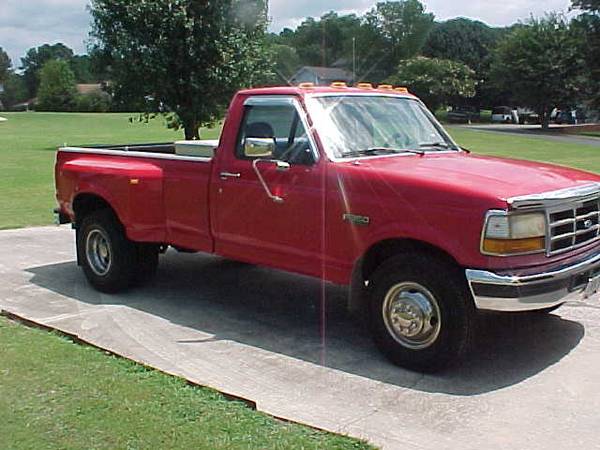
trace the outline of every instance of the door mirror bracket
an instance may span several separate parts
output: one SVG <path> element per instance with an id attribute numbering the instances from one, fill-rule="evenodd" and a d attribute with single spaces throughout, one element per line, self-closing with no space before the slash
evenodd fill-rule
<path id="1" fill-rule="evenodd" d="M 285 199 L 272 193 L 262 175 L 258 166 L 259 163 L 268 163 L 276 165 L 276 171 L 287 171 L 291 167 L 289 163 L 282 161 L 278 160 L 266 159 L 255 159 L 252 164 L 252 166 L 267 196 L 276 203 L 283 203 Z"/>

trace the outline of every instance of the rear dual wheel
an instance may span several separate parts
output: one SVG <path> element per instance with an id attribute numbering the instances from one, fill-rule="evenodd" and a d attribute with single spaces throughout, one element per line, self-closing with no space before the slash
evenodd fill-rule
<path id="1" fill-rule="evenodd" d="M 474 306 L 459 272 L 456 267 L 430 255 L 414 252 L 391 258 L 386 261 L 376 270 L 369 283 L 370 299 L 369 307 L 371 331 L 376 345 L 395 364 L 414 370 L 425 372 L 432 372 L 440 370 L 459 361 L 468 348 L 474 325 Z"/>
<path id="2" fill-rule="evenodd" d="M 121 224 L 110 210 L 100 210 L 86 216 L 81 223 L 77 236 L 77 250 L 82 268 L 87 279 L 97 290 L 108 293 L 113 293 L 125 289 L 138 282 L 144 281 L 152 277 L 157 270 L 159 249 L 158 245 L 134 243 L 127 238 Z"/>

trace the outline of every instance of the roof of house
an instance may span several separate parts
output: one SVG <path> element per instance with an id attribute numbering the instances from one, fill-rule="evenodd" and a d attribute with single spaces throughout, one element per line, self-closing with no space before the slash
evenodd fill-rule
<path id="1" fill-rule="evenodd" d="M 353 78 L 353 74 L 351 72 L 341 68 L 331 67 L 308 66 L 304 66 L 297 71 L 293 78 L 300 72 L 304 70 L 307 70 L 312 72 L 320 78 L 328 80 L 349 80 Z"/>
<path id="2" fill-rule="evenodd" d="M 100 93 L 104 92 L 102 84 L 98 83 L 92 83 L 90 84 L 77 84 L 76 87 L 78 93 L 84 95 L 88 95 L 94 93 Z"/>

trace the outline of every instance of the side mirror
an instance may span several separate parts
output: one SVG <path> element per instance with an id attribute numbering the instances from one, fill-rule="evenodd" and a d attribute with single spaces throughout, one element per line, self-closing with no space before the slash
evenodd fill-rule
<path id="1" fill-rule="evenodd" d="M 247 137 L 244 141 L 244 156 L 251 158 L 255 158 L 272 159 L 274 155 L 276 146 L 275 145 L 275 138 L 259 138 Z"/>

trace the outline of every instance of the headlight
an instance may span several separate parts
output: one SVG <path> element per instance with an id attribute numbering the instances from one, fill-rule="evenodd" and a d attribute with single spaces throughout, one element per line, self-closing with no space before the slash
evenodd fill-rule
<path id="1" fill-rule="evenodd" d="M 544 251 L 545 247 L 546 223 L 545 215 L 538 212 L 534 213 L 512 214 L 501 211 L 491 211 L 487 216 L 484 226 L 481 249 L 484 254 L 497 256 L 523 254 Z"/>

